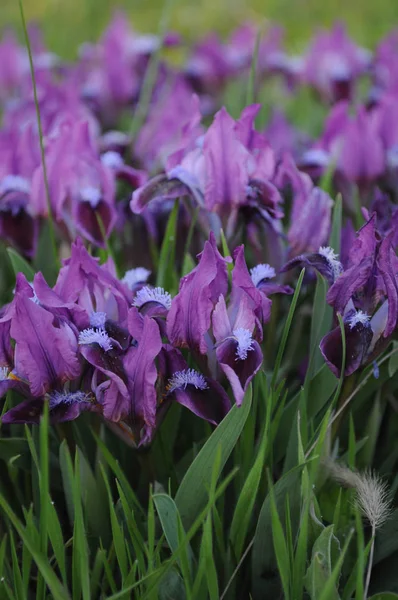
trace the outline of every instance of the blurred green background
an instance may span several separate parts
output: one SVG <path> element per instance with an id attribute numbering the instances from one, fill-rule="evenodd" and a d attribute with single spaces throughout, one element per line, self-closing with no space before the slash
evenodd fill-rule
<path id="1" fill-rule="evenodd" d="M 328 26 L 336 19 L 346 20 L 350 33 L 361 43 L 373 48 L 382 35 L 398 25 L 398 0 L 214 0 L 168 0 L 171 28 L 180 32 L 191 41 L 212 28 L 224 34 L 244 20 L 251 18 L 258 22 L 276 21 L 286 27 L 288 47 L 293 51 L 301 50 L 316 26 Z M 35 19 L 42 24 L 46 39 L 52 50 L 70 58 L 75 55 L 77 45 L 83 41 L 96 39 L 117 7 L 121 7 L 128 13 L 135 28 L 144 32 L 156 32 L 164 4 L 161 0 L 23 0 L 24 8 L 27 19 Z M 19 0 L 0 0 L 0 22 L 3 26 L 11 24 L 20 29 Z"/>

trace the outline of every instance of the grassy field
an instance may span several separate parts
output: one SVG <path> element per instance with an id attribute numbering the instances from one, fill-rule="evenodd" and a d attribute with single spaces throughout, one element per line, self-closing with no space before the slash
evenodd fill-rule
<path id="1" fill-rule="evenodd" d="M 171 27 L 181 32 L 189 39 L 195 39 L 210 29 L 226 33 L 245 19 L 251 18 L 258 22 L 277 21 L 286 28 L 288 43 L 292 50 L 300 50 L 316 26 L 328 26 L 336 19 L 342 19 L 347 22 L 350 33 L 361 43 L 371 47 L 375 45 L 380 37 L 398 25 L 398 16 L 396 0 L 329 0 L 325 2 L 318 0 L 208 0 L 168 0 Z M 38 20 L 43 26 L 47 40 L 53 50 L 66 56 L 74 56 L 76 44 L 88 39 L 95 39 L 108 21 L 113 11 L 119 7 L 127 11 L 135 27 L 143 31 L 156 31 L 164 4 L 161 0 L 24 0 L 24 7 L 28 18 Z M 0 11 L 0 22 L 5 25 L 11 24 L 18 28 L 20 23 L 18 0 L 2 0 Z"/>

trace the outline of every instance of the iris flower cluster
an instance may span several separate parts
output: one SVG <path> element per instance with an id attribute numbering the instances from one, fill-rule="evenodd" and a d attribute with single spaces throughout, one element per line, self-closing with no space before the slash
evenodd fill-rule
<path id="1" fill-rule="evenodd" d="M 313 286 L 315 269 L 328 281 L 327 302 L 334 308 L 334 323 L 319 345 L 326 364 L 338 378 L 342 375 L 342 332 L 336 317 L 342 314 L 347 351 L 344 374 L 348 376 L 374 361 L 395 335 L 398 316 L 398 209 L 398 33 L 384 39 L 373 54 L 352 42 L 341 24 L 317 34 L 301 57 L 286 53 L 281 28 L 270 28 L 259 42 L 256 67 L 258 88 L 276 80 L 284 98 L 293 98 L 303 88 L 310 89 L 327 114 L 318 136 L 296 129 L 282 110 L 274 110 L 264 130 L 254 126 L 263 105 L 250 103 L 235 119 L 222 104 L 228 86 L 249 76 L 258 29 L 250 23 L 243 24 L 225 43 L 213 34 L 193 46 L 179 69 L 160 59 L 145 117 L 141 118 L 142 92 L 146 90 L 150 61 L 162 48 L 184 45 L 180 37 L 171 31 L 162 38 L 135 33 L 122 14 L 117 14 L 97 44 L 82 45 L 77 62 L 69 65 L 47 51 L 37 30 L 29 30 L 38 106 L 35 102 L 27 52 L 9 32 L 0 40 L 0 238 L 30 261 L 34 260 L 43 225 L 48 218 L 54 219 L 57 240 L 67 256 L 52 288 L 39 271 L 31 282 L 19 273 L 12 301 L 0 309 L 0 396 L 13 389 L 21 400 L 2 417 L 3 423 L 38 422 L 47 400 L 53 422 L 75 419 L 83 411 L 95 412 L 127 433 L 136 445 L 149 443 L 170 404 L 176 401 L 210 423 L 217 424 L 229 411 L 232 400 L 239 406 L 254 375 L 261 369 L 273 294 L 291 295 L 292 268 L 306 266 L 306 283 Z M 193 269 L 180 279 L 178 293 L 154 285 L 149 247 L 159 250 L 172 207 L 178 204 L 176 247 L 188 236 Z M 329 245 L 334 199 L 339 192 L 344 200 L 340 258 Z M 103 265 L 95 256 L 113 234 L 120 258 L 117 266 L 110 257 Z M 221 240 L 234 250 L 231 257 L 220 254 Z M 35 108 L 39 108 L 43 138 L 39 134 Z M 120 266 L 136 265 L 119 278 Z"/>

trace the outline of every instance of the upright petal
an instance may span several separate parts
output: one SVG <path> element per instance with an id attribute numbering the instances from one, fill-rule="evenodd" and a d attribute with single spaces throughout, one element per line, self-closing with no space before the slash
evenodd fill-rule
<path id="1" fill-rule="evenodd" d="M 223 107 L 216 115 L 213 122 L 205 136 L 203 152 L 205 156 L 206 174 L 205 201 L 207 210 L 227 209 L 240 204 L 245 200 L 248 177 L 247 167 L 250 155 L 244 146 L 237 138 L 235 131 L 235 122 Z"/>
<path id="2" fill-rule="evenodd" d="M 32 395 L 41 396 L 52 388 L 58 386 L 66 381 L 76 378 L 80 372 L 80 365 L 77 355 L 77 339 L 68 324 L 62 323 L 58 327 L 54 325 L 54 316 L 46 310 L 21 293 L 17 293 L 15 300 L 15 314 L 11 324 L 11 337 L 16 341 L 15 352 L 15 369 L 18 375 L 29 381 Z"/>
<path id="3" fill-rule="evenodd" d="M 217 249 L 214 236 L 210 235 L 210 241 L 206 241 L 198 266 L 181 281 L 179 292 L 172 302 L 167 318 L 167 333 L 172 344 L 181 347 L 188 347 L 205 355 L 207 351 L 205 336 L 211 325 L 211 315 L 219 296 L 227 293 L 228 280 L 227 275 L 226 261 L 220 254 Z"/>

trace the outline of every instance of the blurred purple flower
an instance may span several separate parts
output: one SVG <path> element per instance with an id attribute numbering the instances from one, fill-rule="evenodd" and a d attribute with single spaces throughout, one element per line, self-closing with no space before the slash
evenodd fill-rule
<path id="1" fill-rule="evenodd" d="M 323 99 L 330 102 L 336 102 L 340 100 L 350 100 L 353 96 L 355 83 L 360 76 L 367 72 L 371 58 L 370 52 L 356 45 L 347 35 L 344 24 L 337 22 L 331 31 L 322 31 L 318 33 L 312 42 L 305 57 L 302 75 L 303 79 L 317 90 Z"/>

